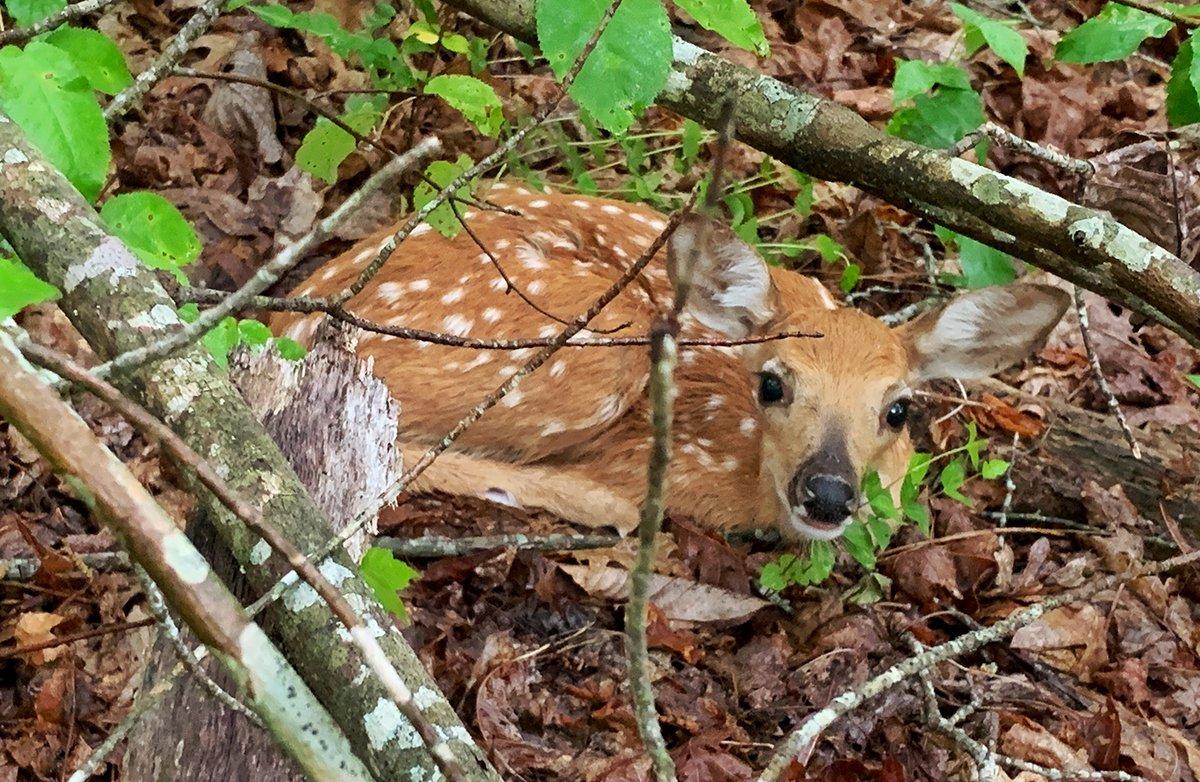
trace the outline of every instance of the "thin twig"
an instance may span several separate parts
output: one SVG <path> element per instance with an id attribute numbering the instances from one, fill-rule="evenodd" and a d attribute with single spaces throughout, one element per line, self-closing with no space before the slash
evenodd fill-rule
<path id="1" fill-rule="evenodd" d="M 354 326 L 364 331 L 423 342 L 470 349 L 508 351 L 549 346 L 555 338 L 549 337 L 498 339 L 474 338 L 374 322 L 359 316 L 325 300 L 306 297 L 283 298 L 279 297 L 254 296 L 246 304 L 244 310 L 253 309 L 307 313 L 321 312 L 340 322 Z M 680 348 L 712 347 L 732 347 L 756 344 L 794 338 L 820 338 L 822 333 L 806 331 L 785 331 L 770 334 L 750 336 L 738 339 L 714 338 L 681 338 L 676 342 Z M 651 336 L 638 336 L 572 340 L 561 346 L 565 348 L 608 348 L 650 345 Z M 184 288 L 179 291 L 180 300 L 204 304 L 220 302 L 232 295 L 227 292 L 200 288 Z M 591 333 L 604 333 L 598 330 Z"/>
<path id="2" fill-rule="evenodd" d="M 1154 15 L 1190 29 L 1200 26 L 1200 20 L 1195 17 L 1182 15 L 1145 0 L 1113 0 L 1118 4 L 1133 8 Z"/>
<path id="3" fill-rule="evenodd" d="M 75 558 L 86 567 L 103 572 L 116 572 L 129 570 L 130 565 L 128 555 L 121 551 L 115 552 L 103 552 L 84 554 L 65 554 L 61 556 L 70 556 Z M 0 578 L 16 581 L 27 581 L 32 579 L 42 567 L 42 561 L 37 558 L 15 558 L 6 560 L 0 559 Z"/>
<path id="4" fill-rule="evenodd" d="M 84 0 L 66 7 L 60 11 L 26 27 L 13 29 L 6 31 L 0 31 L 0 46 L 21 43 L 48 31 L 55 29 L 63 24 L 100 10 L 115 2 L 117 0 Z"/>
<path id="5" fill-rule="evenodd" d="M 104 118 L 110 122 L 122 116 L 158 82 L 167 75 L 189 50 L 195 41 L 209 29 L 219 14 L 222 0 L 204 0 L 189 20 L 182 26 L 177 34 L 162 51 L 154 63 L 135 78 L 134 83 L 115 96 L 104 109 Z"/>
<path id="6" fill-rule="evenodd" d="M 1091 336 L 1086 303 L 1079 286 L 1073 286 L 1074 301 L 1082 340 L 1093 375 L 1130 448 L 1133 457 L 1138 460 L 1142 460 L 1142 453 L 1120 404 L 1110 386 L 1104 373 Z"/>
<path id="7" fill-rule="evenodd" d="M 971 632 L 910 657 L 871 679 L 858 688 L 846 691 L 833 698 L 828 706 L 806 718 L 778 749 L 758 778 L 758 782 L 776 782 L 795 759 L 802 762 L 808 757 L 822 732 L 842 716 L 856 708 L 865 701 L 889 689 L 907 678 L 940 662 L 956 658 L 1007 637 L 1018 629 L 1034 622 L 1055 608 L 1088 598 L 1101 591 L 1143 576 L 1157 574 L 1200 561 L 1200 550 L 1154 563 L 1145 563 L 1124 573 L 1096 579 L 1082 586 L 1013 612 L 1007 618 L 980 630 Z"/>
<path id="8" fill-rule="evenodd" d="M 202 660 L 207 650 L 202 647 L 195 649 L 189 649 L 182 637 L 178 626 L 171 616 L 164 597 L 153 580 L 142 567 L 135 565 L 134 572 L 142 586 L 148 608 L 174 651 L 179 662 L 189 674 L 195 677 L 207 692 L 228 708 L 244 716 L 259 728 L 264 727 L 261 719 L 239 700 L 219 685 L 202 667 Z"/>
<path id="9" fill-rule="evenodd" d="M 245 308 L 248 301 L 268 288 L 334 231 L 341 222 L 357 211 L 370 195 L 390 182 L 397 176 L 437 152 L 442 147 L 436 136 L 429 136 L 403 155 L 393 158 L 351 195 L 331 214 L 319 222 L 304 236 L 290 244 L 264 265 L 237 291 L 212 308 L 204 311 L 196 320 L 143 347 L 128 351 L 93 370 L 94 374 L 101 375 L 117 370 L 126 370 L 167 356 L 195 342 L 227 315 Z"/>
<path id="10" fill-rule="evenodd" d="M 430 754 L 445 776 L 452 780 L 462 779 L 462 771 L 452 751 L 414 701 L 413 695 L 362 620 L 343 595 L 298 548 L 272 524 L 266 521 L 260 509 L 241 498 L 216 472 L 213 467 L 167 426 L 116 388 L 61 353 L 26 342 L 19 347 L 22 354 L 29 360 L 88 390 L 113 408 L 150 440 L 166 450 L 179 462 L 189 468 L 209 491 L 250 529 L 259 535 L 327 604 L 348 631 L 367 664 L 383 684 L 400 711 L 417 731 Z"/>
<path id="11" fill-rule="evenodd" d="M 390 550 L 400 557 L 425 559 L 461 556 L 475 552 L 501 548 L 546 552 L 553 551 L 569 551 L 608 548 L 618 545 L 623 539 L 619 536 L 558 534 L 535 536 L 519 533 L 457 538 L 441 537 L 424 537 L 410 538 L 378 537 L 373 542 L 374 546 Z"/>
<path id="12" fill-rule="evenodd" d="M 110 634 L 126 632 L 151 625 L 155 623 L 153 619 L 143 619 L 134 621 L 105 625 L 69 635 L 52 638 L 45 641 L 0 650 L 0 659 L 27 654 Z"/>
<path id="13" fill-rule="evenodd" d="M 655 704 L 653 684 L 650 678 L 646 635 L 651 574 L 656 539 L 664 514 L 666 474 L 671 456 L 671 436 L 675 390 L 674 371 L 679 355 L 673 336 L 678 331 L 678 322 L 673 316 L 670 321 L 656 324 L 651 345 L 651 364 L 649 396 L 652 413 L 652 443 L 647 471 L 647 491 L 641 510 L 638 528 L 638 551 L 630 576 L 630 592 L 625 614 L 625 629 L 630 685 L 637 728 L 659 782 L 675 780 L 675 768 L 664 741 Z"/>
<path id="14" fill-rule="evenodd" d="M 1071 173 L 1087 178 L 1094 174 L 1095 168 L 1089 161 L 1076 159 L 1056 150 L 1027 140 L 991 122 L 987 122 L 966 135 L 947 152 L 952 157 L 958 157 L 971 148 L 984 136 L 1001 146 L 1026 154 L 1036 159 L 1042 160 Z"/>

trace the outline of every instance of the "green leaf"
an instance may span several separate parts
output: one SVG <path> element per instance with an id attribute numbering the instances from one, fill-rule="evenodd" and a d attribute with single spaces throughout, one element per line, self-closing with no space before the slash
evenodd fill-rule
<path id="1" fill-rule="evenodd" d="M 990 480 L 996 479 L 1004 475 L 1009 470 L 1009 462 L 1003 459 L 995 458 L 985 461 L 981 466 L 980 473 L 983 478 Z"/>
<path id="2" fill-rule="evenodd" d="M 287 28 L 291 26 L 295 15 L 290 9 L 285 6 L 276 4 L 267 4 L 263 5 L 251 5 L 246 7 L 269 25 L 280 28 Z"/>
<path id="3" fill-rule="evenodd" d="M 961 89 L 942 86 L 932 95 L 918 95 L 913 98 L 913 105 L 896 111 L 887 126 L 888 133 L 931 147 L 943 149 L 948 148 L 985 121 L 981 97 L 971 89 Z"/>
<path id="4" fill-rule="evenodd" d="M 979 438 L 976 423 L 972 421 L 967 423 L 967 431 L 968 439 L 964 446 L 964 449 L 968 455 L 972 467 L 978 469 L 982 451 L 988 442 L 986 438 Z"/>
<path id="5" fill-rule="evenodd" d="M 425 93 L 439 96 L 451 106 L 460 112 L 485 135 L 496 136 L 504 119 L 499 98 L 491 86 L 473 76 L 457 75 L 439 75 L 430 80 L 425 87 Z"/>
<path id="6" fill-rule="evenodd" d="M 113 232 L 148 266 L 169 271 L 184 285 L 188 280 L 180 269 L 198 258 L 202 248 L 194 229 L 173 204 L 158 194 L 147 192 L 135 192 L 116 196 L 106 201 L 101 210 L 101 216 Z"/>
<path id="7" fill-rule="evenodd" d="M 1016 275 L 1011 257 L 1005 253 L 968 237 L 960 235 L 957 239 L 960 262 L 967 287 L 976 288 L 1007 284 L 1013 281 Z"/>
<path id="8" fill-rule="evenodd" d="M 426 179 L 435 184 L 431 186 L 426 180 L 419 183 L 414 191 L 413 200 L 414 206 L 418 211 L 430 202 L 439 191 L 472 166 L 473 162 L 469 156 L 461 154 L 456 162 L 444 161 L 435 161 L 428 166 L 425 172 Z M 427 222 L 446 237 L 452 238 L 460 232 L 461 225 L 448 203 L 443 202 L 431 212 L 427 218 Z M 468 197 L 472 186 L 468 184 L 458 189 L 456 195 L 462 198 Z"/>
<path id="9" fill-rule="evenodd" d="M 306 135 L 297 151 L 296 162 L 302 170 L 331 184 L 337 181 L 338 167 L 355 148 L 356 142 L 354 137 L 322 116 Z M 371 129 L 380 116 L 380 112 L 375 102 L 369 99 L 353 99 L 347 100 L 347 110 L 341 117 L 342 121 L 358 132 L 365 134 Z"/>
<path id="10" fill-rule="evenodd" d="M 878 550 L 885 550 L 891 542 L 893 531 L 887 520 L 873 514 L 867 521 L 866 525 Z"/>
<path id="11" fill-rule="evenodd" d="M 676 0 L 676 5 L 691 15 L 702 26 L 717 33 L 736 46 L 753 51 L 761 57 L 767 56 L 771 52 L 760 21 L 746 0 Z"/>
<path id="12" fill-rule="evenodd" d="M 879 516 L 889 520 L 898 521 L 900 517 L 889 489 L 882 485 L 880 476 L 877 471 L 871 470 L 864 477 L 862 485 L 862 491 L 874 513 Z"/>
<path id="13" fill-rule="evenodd" d="M 832 572 L 836 558 L 833 542 L 817 540 L 810 543 L 808 562 L 805 569 L 804 578 L 807 584 L 819 584 L 829 577 Z"/>
<path id="14" fill-rule="evenodd" d="M 939 476 L 939 482 L 946 495 L 969 506 L 973 503 L 962 494 L 960 490 L 965 480 L 965 464 L 961 458 L 955 458 L 944 467 Z"/>
<path id="15" fill-rule="evenodd" d="M 194 302 L 188 302 L 178 308 L 178 314 L 181 320 L 185 323 L 193 323 L 199 316 L 199 306 Z"/>
<path id="16" fill-rule="evenodd" d="M 865 569 L 873 570 L 876 565 L 875 547 L 870 532 L 863 522 L 855 520 L 848 525 L 842 537 L 847 552 Z"/>
<path id="17" fill-rule="evenodd" d="M 36 277 L 25 265 L 15 258 L 0 257 L 0 321 L 7 319 L 28 305 L 58 299 L 60 294 L 57 289 Z"/>
<path id="18" fill-rule="evenodd" d="M 1162 37 L 1174 27 L 1172 22 L 1159 16 L 1114 2 L 1108 2 L 1098 14 L 1065 35 L 1056 46 L 1056 58 L 1062 61 L 1076 63 L 1091 63 L 1124 59 L 1135 51 L 1146 39 Z"/>
<path id="19" fill-rule="evenodd" d="M 812 177 L 806 174 L 792 170 L 799 189 L 793 203 L 794 208 L 800 217 L 807 218 L 811 213 L 815 198 L 814 193 L 814 186 Z"/>
<path id="20" fill-rule="evenodd" d="M 276 349 L 281 357 L 287 360 L 296 361 L 302 360 L 306 354 L 306 349 L 300 343 L 289 337 L 278 337 L 273 341 Z"/>
<path id="21" fill-rule="evenodd" d="M 1186 379 L 1190 381 L 1194 385 L 1200 388 L 1200 374 L 1185 374 Z"/>
<path id="22" fill-rule="evenodd" d="M 133 82 L 122 52 L 112 40 L 97 30 L 68 27 L 61 27 L 41 39 L 67 53 L 81 74 L 86 78 L 93 89 L 109 95 L 115 95 Z"/>
<path id="23" fill-rule="evenodd" d="M 702 126 L 690 119 L 686 119 L 681 132 L 681 158 L 685 167 L 690 167 L 694 163 L 698 156 L 703 133 Z"/>
<path id="24" fill-rule="evenodd" d="M 66 5 L 66 0 L 7 0 L 4 4 L 17 27 L 26 27 L 64 9 Z"/>
<path id="25" fill-rule="evenodd" d="M 616 133 L 624 132 L 643 109 L 651 103 L 665 85 L 672 59 L 672 39 L 668 17 L 660 0 L 623 0 L 570 89 L 570 95 L 605 128 Z M 590 39 L 610 4 L 609 0 L 536 0 L 536 19 L 539 44 L 557 78 L 563 78 Z"/>
<path id="26" fill-rule="evenodd" d="M 363 579 L 372 589 L 378 601 L 390 613 L 402 620 L 407 620 L 407 612 L 397 593 L 407 588 L 421 573 L 404 562 L 396 559 L 390 550 L 372 546 L 365 552 L 359 565 L 359 570 Z"/>
<path id="27" fill-rule="evenodd" d="M 63 50 L 43 41 L 33 41 L 15 54 L 0 57 L 0 108 L 16 122 L 51 163 L 63 173 L 88 201 L 94 201 L 100 191 L 107 173 L 111 156 L 107 127 L 93 89 Z"/>
<path id="28" fill-rule="evenodd" d="M 900 106 L 906 101 L 928 92 L 936 86 L 941 86 L 961 90 L 972 90 L 968 74 L 962 66 L 954 63 L 931 63 L 914 60 L 898 60 L 893 82 L 893 105 Z"/>
<path id="29" fill-rule="evenodd" d="M 878 602 L 884 598 L 890 591 L 892 580 L 877 572 L 871 572 L 866 574 L 852 590 L 846 595 L 846 599 L 853 604 L 863 606 Z"/>
<path id="30" fill-rule="evenodd" d="M 841 275 L 839 282 L 839 288 L 844 293 L 848 293 L 855 287 L 861 276 L 861 267 L 856 263 L 847 263 Z"/>
<path id="31" fill-rule="evenodd" d="M 240 335 L 237 321 L 233 316 L 228 316 L 223 319 L 212 329 L 206 333 L 202 339 L 202 343 L 218 365 L 224 368 L 228 366 L 228 356 L 240 340 Z"/>
<path id="32" fill-rule="evenodd" d="M 1200 122 L 1200 58 L 1195 57 L 1196 44 L 1200 39 L 1200 30 L 1195 30 L 1181 45 L 1172 66 L 1172 71 L 1167 87 L 1166 103 L 1169 122 L 1173 126 L 1180 126 Z"/>
<path id="33" fill-rule="evenodd" d="M 238 329 L 240 341 L 253 347 L 261 347 L 266 345 L 272 338 L 272 334 L 270 330 L 266 325 L 259 321 L 251 319 L 243 319 L 238 324 Z"/>
<path id="34" fill-rule="evenodd" d="M 951 3 L 952 11 L 964 22 L 968 53 L 973 52 L 985 43 L 1004 61 L 1013 67 L 1019 76 L 1023 76 L 1024 67 L 1028 52 L 1028 47 L 1023 37 L 1006 22 L 989 18 L 959 3 Z"/>

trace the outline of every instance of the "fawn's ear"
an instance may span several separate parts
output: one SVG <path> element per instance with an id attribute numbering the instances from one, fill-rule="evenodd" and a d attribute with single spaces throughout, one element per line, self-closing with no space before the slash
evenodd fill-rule
<path id="1" fill-rule="evenodd" d="M 758 331 L 775 318 L 777 311 L 777 296 L 765 263 L 757 252 L 721 223 L 693 214 L 686 216 L 670 238 L 668 248 L 668 272 L 676 292 L 682 285 L 688 288 L 686 311 L 702 324 L 733 339 L 744 338 Z"/>
<path id="2" fill-rule="evenodd" d="M 1011 285 L 983 288 L 958 295 L 948 303 L 899 328 L 899 334 L 909 354 L 911 380 L 915 382 L 939 378 L 977 379 L 989 376 L 1022 360 L 1039 348 L 1068 307 L 1071 298 L 1067 292 L 1049 285 L 1017 283 Z"/>

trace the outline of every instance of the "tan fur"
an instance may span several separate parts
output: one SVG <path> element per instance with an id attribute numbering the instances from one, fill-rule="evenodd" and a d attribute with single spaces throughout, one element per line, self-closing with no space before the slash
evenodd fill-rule
<path id="1" fill-rule="evenodd" d="M 860 470 L 878 468 L 886 481 L 900 476 L 911 450 L 907 437 L 881 425 L 881 414 L 911 373 L 912 353 L 899 334 L 856 310 L 837 308 L 819 281 L 772 267 L 774 319 L 764 331 L 803 329 L 823 333 L 821 339 L 791 339 L 744 347 L 685 349 L 681 355 L 668 511 L 713 527 L 780 524 L 786 516 L 779 490 L 833 424 L 847 431 L 851 457 Z M 633 528 L 644 491 L 648 448 L 647 349 L 639 347 L 564 349 L 467 431 L 423 476 L 417 487 L 479 496 L 501 489 L 522 505 L 541 507 L 584 524 Z M 468 211 L 467 221 L 517 285 L 543 309 L 563 319 L 573 318 L 610 286 L 664 228 L 666 219 L 648 207 L 605 199 L 538 193 L 502 183 L 486 194 L 494 203 L 520 210 L 520 217 L 496 211 Z M 450 240 L 427 228 L 409 237 L 362 293 L 349 303 L 350 311 L 379 322 L 481 338 L 551 337 L 563 327 L 506 291 L 495 269 L 465 232 Z M 367 334 L 358 347 L 401 404 L 401 446 L 409 461 L 443 434 L 535 352 L 482 351 Z M 637 282 L 610 304 L 592 325 L 598 330 L 631 323 L 621 334 L 644 334 L 670 293 L 665 257 L 657 257 Z M 392 231 L 370 237 L 314 274 L 295 293 L 322 296 L 345 289 Z M 757 370 L 772 361 L 792 375 L 795 401 L 784 408 L 762 408 L 757 399 Z M 280 314 L 271 322 L 275 330 L 302 341 L 310 340 L 318 316 Z M 684 336 L 720 337 L 686 317 Z"/>

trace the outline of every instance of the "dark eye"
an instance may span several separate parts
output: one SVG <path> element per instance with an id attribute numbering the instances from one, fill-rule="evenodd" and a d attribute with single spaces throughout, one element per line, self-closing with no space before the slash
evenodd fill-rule
<path id="1" fill-rule="evenodd" d="M 761 403 L 766 404 L 772 404 L 780 401 L 784 398 L 785 392 L 784 382 L 778 375 L 771 372 L 762 372 L 760 375 L 759 398 Z"/>
<path id="2" fill-rule="evenodd" d="M 908 418 L 911 399 L 903 398 L 893 402 L 886 412 L 885 416 L 885 420 L 888 426 L 897 430 L 904 426 Z"/>

